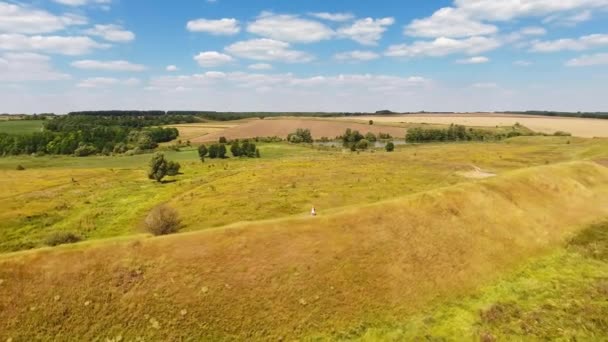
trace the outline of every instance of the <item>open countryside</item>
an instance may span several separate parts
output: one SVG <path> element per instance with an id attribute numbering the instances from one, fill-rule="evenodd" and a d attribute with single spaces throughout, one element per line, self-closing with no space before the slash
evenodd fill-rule
<path id="1" fill-rule="evenodd" d="M 397 342 L 608 341 L 608 4 L 608 0 L 497 0 L 355 1 L 216 0 L 146 1 L 94 0 L 0 0 L 0 342 L 170 342 L 177 341 L 250 342 Z"/>

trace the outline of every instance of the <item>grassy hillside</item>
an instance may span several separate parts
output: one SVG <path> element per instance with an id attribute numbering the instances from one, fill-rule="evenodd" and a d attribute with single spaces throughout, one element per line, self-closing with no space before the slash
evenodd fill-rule
<path id="1" fill-rule="evenodd" d="M 106 238 L 141 233 L 140 224 L 150 210 L 160 203 L 167 202 L 179 211 L 186 231 L 212 228 L 243 221 L 251 221 L 307 214 L 313 204 L 324 215 L 345 206 L 365 204 L 474 180 L 465 176 L 474 166 L 498 174 L 525 167 L 601 156 L 608 157 L 608 141 L 544 137 L 513 139 L 498 143 L 437 144 L 401 147 L 394 153 L 383 152 L 353 154 L 340 151 L 320 151 L 304 147 L 285 144 L 261 144 L 262 159 L 247 159 L 209 160 L 203 164 L 198 161 L 196 151 L 166 152 L 167 159 L 181 162 L 183 174 L 175 178 L 177 182 L 160 185 L 147 179 L 146 167 L 151 155 L 139 155 L 128 157 L 94 157 L 82 158 L 49 156 L 0 158 L 0 188 L 7 189 L 0 197 L 0 251 L 13 251 L 43 246 L 47 237 L 55 231 L 71 231 L 87 239 Z M 25 171 L 14 170 L 18 165 L 25 166 Z"/>
<path id="2" fill-rule="evenodd" d="M 130 340 L 140 337 L 153 340 L 206 339 L 284 339 L 321 334 L 326 337 L 339 336 L 341 332 L 364 331 L 366 327 L 391 324 L 417 312 L 425 305 L 467 293 L 532 256 L 540 255 L 559 245 L 587 224 L 608 215 L 608 169 L 593 162 L 573 162 L 507 172 L 493 179 L 460 184 L 369 205 L 355 206 L 315 218 L 292 218 L 244 224 L 163 238 L 141 238 L 5 255 L 0 262 L 0 338 L 20 340 L 74 338 L 84 340 L 115 338 Z"/>
<path id="3" fill-rule="evenodd" d="M 24 134 L 38 132 L 42 131 L 44 120 L 7 120 L 5 121 L 0 121 L 0 133 L 17 134 Z"/>

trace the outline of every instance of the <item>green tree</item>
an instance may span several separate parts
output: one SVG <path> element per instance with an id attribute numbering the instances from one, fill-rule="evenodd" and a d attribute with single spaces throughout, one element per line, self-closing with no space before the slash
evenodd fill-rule
<path id="1" fill-rule="evenodd" d="M 361 150 L 365 150 L 368 149 L 369 145 L 369 143 L 366 139 L 362 139 L 356 143 L 356 148 Z"/>
<path id="2" fill-rule="evenodd" d="M 368 132 L 365 136 L 365 139 L 369 141 L 370 142 L 375 142 L 377 141 L 377 137 L 372 132 Z"/>
<path id="3" fill-rule="evenodd" d="M 179 169 L 180 171 L 181 166 L 178 162 L 168 161 L 167 162 L 167 175 L 170 176 L 175 176 L 179 174 Z"/>
<path id="4" fill-rule="evenodd" d="M 224 144 L 220 144 L 218 147 L 218 158 L 222 159 L 226 158 L 226 154 L 227 150 Z"/>
<path id="5" fill-rule="evenodd" d="M 149 164 L 148 178 L 151 179 L 158 181 L 156 182 L 161 182 L 163 178 L 167 175 L 168 170 L 168 166 L 163 154 L 161 153 L 156 153 L 151 160 Z"/>
<path id="6" fill-rule="evenodd" d="M 393 152 L 395 147 L 394 143 L 392 142 L 388 142 L 385 147 L 386 151 L 389 152 Z"/>
<path id="7" fill-rule="evenodd" d="M 241 156 L 241 148 L 240 144 L 238 140 L 236 140 L 232 142 L 230 149 L 233 156 L 233 157 L 237 157 Z"/>
<path id="8" fill-rule="evenodd" d="M 255 156 L 256 158 L 260 158 L 261 157 L 260 154 L 260 150 L 256 148 L 255 152 Z"/>
<path id="9" fill-rule="evenodd" d="M 201 161 L 202 162 L 204 162 L 205 158 L 205 157 L 208 153 L 208 151 L 207 147 L 203 144 L 198 147 L 198 154 Z"/>
<path id="10" fill-rule="evenodd" d="M 215 144 L 210 145 L 210 146 L 208 150 L 209 156 L 209 158 L 214 159 L 218 157 L 218 146 L 219 145 Z"/>

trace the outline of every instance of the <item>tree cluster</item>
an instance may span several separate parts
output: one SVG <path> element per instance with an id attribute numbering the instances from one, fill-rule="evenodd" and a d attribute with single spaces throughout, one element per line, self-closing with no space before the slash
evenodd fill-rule
<path id="1" fill-rule="evenodd" d="M 149 165 L 148 176 L 149 179 L 155 180 L 160 183 L 165 176 L 174 176 L 178 174 L 181 167 L 179 163 L 171 161 L 165 160 L 164 154 L 160 153 L 156 153 L 150 161 Z"/>
<path id="2" fill-rule="evenodd" d="M 369 148 L 370 141 L 366 139 L 366 136 L 362 135 L 359 131 L 355 130 L 351 130 L 349 127 L 345 132 L 339 139 L 343 141 L 343 146 L 352 150 L 353 151 L 360 150 L 364 150 Z M 372 135 L 375 142 L 376 137 Z"/>
<path id="3" fill-rule="evenodd" d="M 238 157 L 259 158 L 260 154 L 259 150 L 254 143 L 249 142 L 249 140 L 244 140 L 242 143 L 237 140 L 232 142 L 230 149 L 231 152 L 234 157 Z"/>
<path id="4" fill-rule="evenodd" d="M 405 138 L 407 142 L 413 143 L 434 142 L 472 141 L 483 141 L 500 140 L 504 138 L 522 135 L 521 132 L 514 130 L 506 134 L 502 134 L 488 130 L 469 128 L 465 126 L 452 124 L 447 129 L 427 128 L 416 127 L 408 130 Z"/>
<path id="5" fill-rule="evenodd" d="M 309 129 L 304 129 L 298 128 L 295 133 L 290 133 L 287 137 L 287 141 L 291 143 L 313 143 L 313 140 L 311 132 Z"/>

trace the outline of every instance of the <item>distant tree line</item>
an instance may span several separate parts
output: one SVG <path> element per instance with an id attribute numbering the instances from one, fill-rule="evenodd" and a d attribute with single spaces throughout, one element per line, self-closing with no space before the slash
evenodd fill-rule
<path id="1" fill-rule="evenodd" d="M 433 128 L 427 128 L 417 127 L 408 129 L 406 136 L 406 142 L 414 143 L 433 142 L 473 141 L 481 141 L 502 140 L 500 139 L 524 135 L 521 131 L 517 130 L 517 125 L 513 127 L 513 130 L 507 133 L 499 133 L 488 130 L 469 128 L 465 126 L 452 124 L 447 129 Z"/>
<path id="2" fill-rule="evenodd" d="M 569 112 L 547 111 L 509 111 L 503 113 L 514 114 L 532 115 L 543 116 L 570 117 L 585 118 L 608 119 L 608 112 Z"/>
<path id="3" fill-rule="evenodd" d="M 157 147 L 159 143 L 166 142 L 176 139 L 179 134 L 178 129 L 154 127 L 159 125 L 189 122 L 191 118 L 180 116 L 171 116 L 159 117 L 149 116 L 141 117 L 119 116 L 103 116 L 86 114 L 84 115 L 72 115 L 57 117 L 51 120 L 45 120 L 43 132 L 16 135 L 0 134 L 0 156 L 26 154 L 57 154 L 83 156 L 95 154 L 123 153 L 132 150 L 148 150 Z"/>

